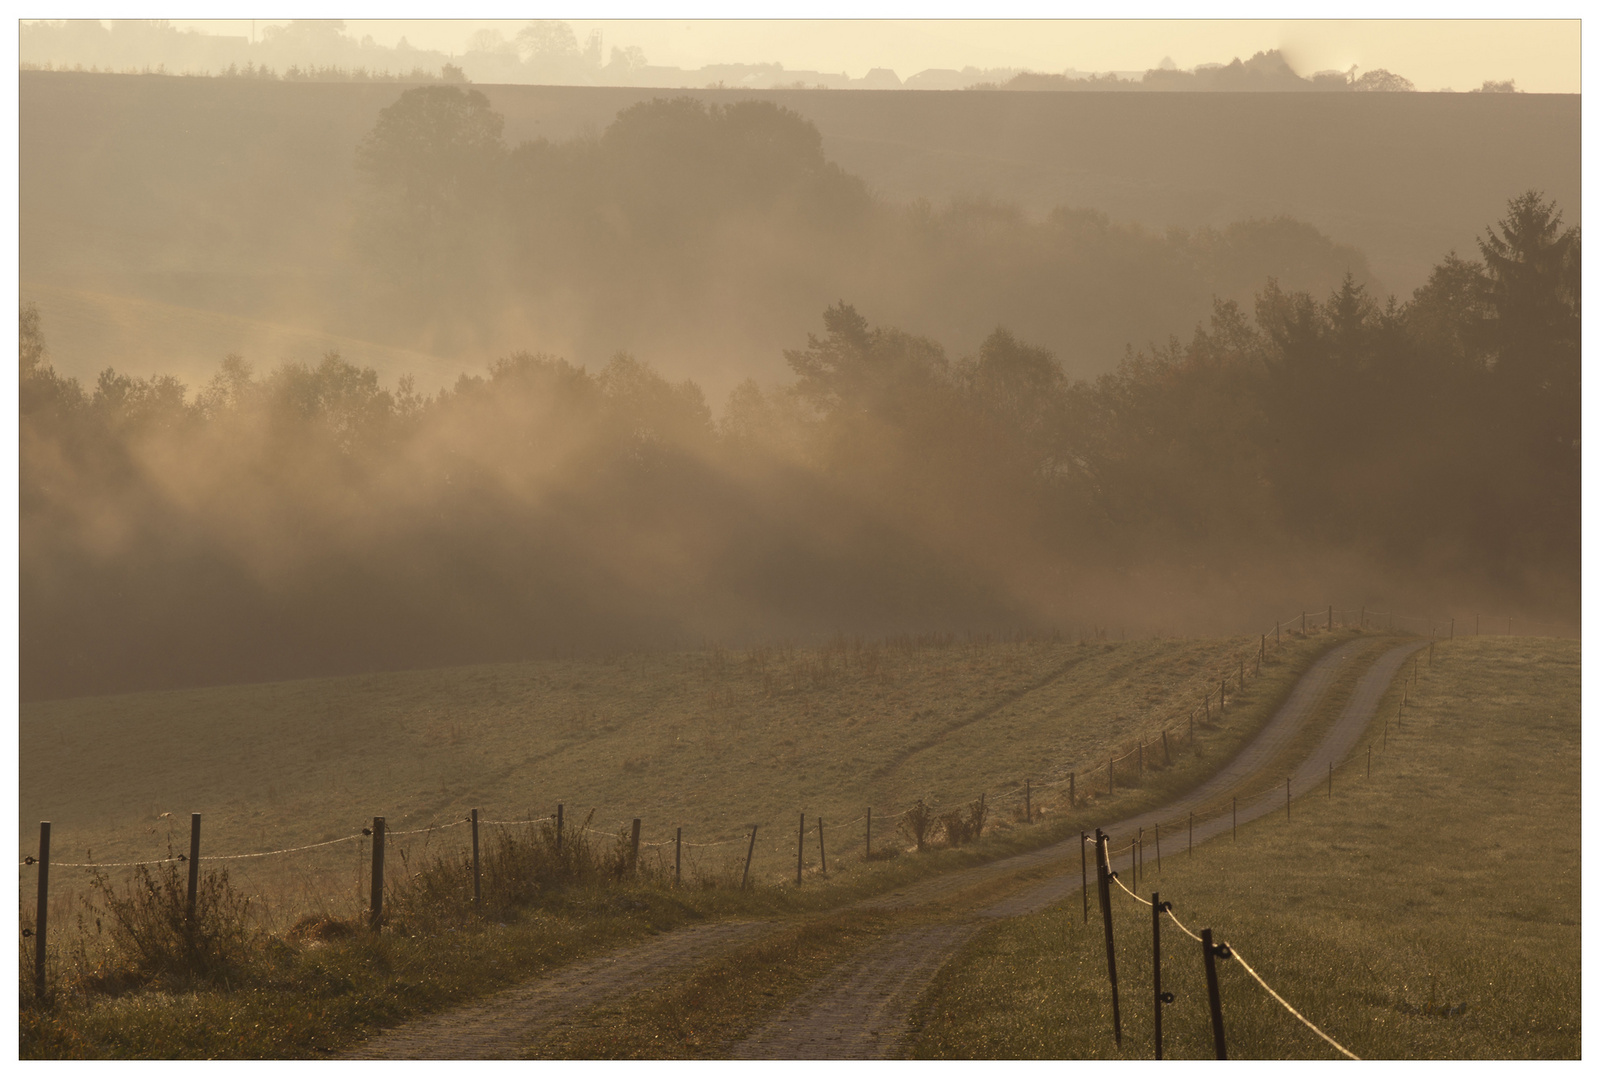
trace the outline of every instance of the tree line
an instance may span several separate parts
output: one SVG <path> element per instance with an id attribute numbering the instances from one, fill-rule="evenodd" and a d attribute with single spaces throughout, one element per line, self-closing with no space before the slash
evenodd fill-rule
<path id="1" fill-rule="evenodd" d="M 1044 628 L 1124 618 L 1182 628 L 1182 605 L 1247 615 L 1342 585 L 1369 600 L 1431 598 L 1575 617 L 1579 574 L 1579 231 L 1532 191 L 1481 237 L 1477 260 L 1448 255 L 1407 302 L 1379 301 L 1351 277 L 1325 298 L 1267 283 L 1250 309 L 1223 300 L 1189 339 L 1127 354 L 1116 371 L 1092 381 L 1071 379 L 1051 352 L 999 327 L 972 354 L 952 357 L 937 340 L 874 322 L 849 302 L 827 306 L 820 329 L 784 353 L 791 377 L 780 385 L 739 384 L 716 418 L 696 383 L 671 381 L 626 353 L 593 372 L 546 354 L 515 353 L 431 396 L 331 355 L 262 372 L 231 356 L 204 387 L 104 371 L 91 388 L 53 371 L 37 312 L 22 310 L 19 456 L 21 683 L 24 697 L 519 658 L 559 652 L 915 628 Z"/>
<path id="2" fill-rule="evenodd" d="M 552 341 L 569 354 L 602 358 L 621 346 L 681 367 L 747 369 L 752 352 L 777 355 L 774 328 L 800 325 L 843 295 L 888 322 L 946 341 L 976 342 L 995 320 L 1052 349 L 1071 370 L 1097 372 L 1128 343 L 1163 339 L 1205 315 L 1212 295 L 1243 301 L 1271 274 L 1289 288 L 1325 291 L 1347 274 L 1369 281 L 1365 257 L 1291 218 L 1244 221 L 1220 228 L 1152 230 L 1113 222 L 1099 211 L 1062 206 L 1037 222 L 1012 205 L 975 194 L 942 205 L 890 203 L 826 157 L 817 126 L 772 101 L 744 100 L 719 106 L 688 97 L 654 99 L 622 110 L 602 132 L 573 138 L 508 141 L 503 118 L 479 89 L 441 85 L 411 89 L 382 111 L 353 157 L 360 186 L 354 234 L 374 333 L 446 353 L 503 339 Z"/>

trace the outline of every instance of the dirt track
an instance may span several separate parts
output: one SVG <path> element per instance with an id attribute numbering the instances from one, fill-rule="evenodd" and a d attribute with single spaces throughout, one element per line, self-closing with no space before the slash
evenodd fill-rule
<path id="1" fill-rule="evenodd" d="M 854 1059 L 900 1057 L 911 1008 L 944 962 L 989 920 L 1036 912 L 1081 888 L 1077 838 L 1052 846 L 928 880 L 861 902 L 862 907 L 899 908 L 932 906 L 1001 876 L 1051 864 L 1067 864 L 1066 871 L 950 922 L 895 931 L 828 972 L 729 1053 L 735 1059 Z M 686 928 L 534 980 L 469 1007 L 412 1022 L 378 1036 L 345 1056 L 383 1059 L 512 1057 L 589 1006 L 622 998 L 759 936 L 770 923 L 740 922 Z M 1328 652 L 1299 680 L 1286 702 L 1253 741 L 1203 785 L 1167 805 L 1106 827 L 1115 844 L 1139 829 L 1199 811 L 1247 785 L 1253 797 L 1268 779 L 1258 774 L 1294 741 L 1324 695 L 1370 643 L 1357 639 Z M 1424 643 L 1406 643 L 1384 652 L 1361 677 L 1340 715 L 1292 775 L 1296 794 L 1317 790 L 1329 764 L 1349 755 L 1402 662 Z M 1241 822 L 1283 809 L 1282 789 L 1276 788 L 1238 810 Z M 1195 839 L 1204 840 L 1230 828 L 1227 815 L 1197 822 Z"/>

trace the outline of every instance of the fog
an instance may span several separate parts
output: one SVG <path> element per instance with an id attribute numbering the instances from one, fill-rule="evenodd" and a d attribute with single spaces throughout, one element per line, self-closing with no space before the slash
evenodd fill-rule
<path id="1" fill-rule="evenodd" d="M 1440 615 L 1484 605 L 1536 618 L 1575 619 L 1578 575 L 1578 207 L 1520 185 L 1501 192 L 1486 221 L 1460 221 L 1467 245 L 1433 253 L 1415 285 L 1393 298 L 1359 249 L 1285 214 L 1158 229 L 1079 204 L 1038 211 L 991 194 L 894 198 L 830 158 L 818 125 L 776 99 L 671 97 L 627 102 L 602 126 L 551 120 L 552 136 L 519 138 L 489 95 L 461 85 L 362 87 L 340 124 L 327 123 L 314 88 L 178 79 L 138 91 L 141 128 L 99 141 L 45 126 L 39 99 L 72 116 L 113 77 L 30 73 L 23 126 L 21 445 L 21 682 L 25 698 L 628 649 L 939 630 L 1001 633 L 1234 631 L 1306 606 L 1402 605 Z M 288 129 L 317 133 L 294 159 L 272 156 Z"/>

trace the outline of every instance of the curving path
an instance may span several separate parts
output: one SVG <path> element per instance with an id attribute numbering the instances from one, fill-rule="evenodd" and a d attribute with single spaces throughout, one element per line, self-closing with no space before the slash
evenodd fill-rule
<path id="1" fill-rule="evenodd" d="M 989 920 L 1035 913 L 1081 889 L 1081 873 L 1075 870 L 1019 892 L 962 921 L 892 935 L 831 972 L 730 1053 L 733 1058 L 772 1059 L 819 1058 L 840 1059 L 898 1057 L 912 1006 L 944 962 Z M 1166 806 L 1126 819 L 1104 830 L 1118 842 L 1140 828 L 1172 821 L 1214 804 L 1254 778 L 1289 746 L 1319 701 L 1367 644 L 1359 639 L 1333 650 L 1314 664 L 1260 734 L 1210 780 Z M 1331 761 L 1338 763 L 1352 751 L 1402 662 L 1427 642 L 1402 644 L 1384 652 L 1362 676 L 1337 720 L 1293 775 L 1292 786 L 1304 793 L 1316 790 Z M 1079 861 L 1077 838 L 1043 849 L 926 882 L 869 902 L 875 904 L 923 904 L 987 876 L 1048 862 Z M 1250 821 L 1284 807 L 1276 790 L 1240 809 L 1240 820 Z M 1197 841 L 1229 830 L 1232 820 L 1225 815 L 1196 824 Z M 1114 861 L 1114 867 L 1127 866 L 1127 856 Z"/>
<path id="2" fill-rule="evenodd" d="M 1037 912 L 1080 888 L 1080 873 L 1074 867 L 962 919 L 892 932 L 847 960 L 781 1009 L 772 1020 L 729 1052 L 734 1059 L 823 1059 L 880 1058 L 898 1055 L 912 1006 L 947 959 L 989 920 Z M 760 936 L 772 926 L 763 920 L 694 925 L 540 977 L 472 1005 L 410 1022 L 383 1033 L 342 1055 L 347 1058 L 452 1059 L 514 1057 L 537 1038 L 578 1019 L 582 1009 L 623 998 Z M 1217 802 L 1254 778 L 1294 740 L 1320 700 L 1368 644 L 1360 639 L 1330 650 L 1302 676 L 1283 705 L 1255 739 L 1209 780 L 1167 806 L 1123 820 L 1104 830 L 1120 841 L 1142 826 L 1169 822 Z M 1293 775 L 1295 791 L 1315 791 L 1330 763 L 1347 757 L 1371 719 L 1378 702 L 1405 659 L 1426 642 L 1398 645 L 1381 655 L 1359 681 L 1339 718 Z M 1078 840 L 1072 840 L 928 880 L 860 902 L 860 907 L 901 908 L 936 904 L 998 877 L 1041 866 L 1078 863 Z M 1283 808 L 1277 789 L 1239 809 L 1243 821 Z M 1196 823 L 1198 841 L 1229 829 L 1227 816 Z"/>

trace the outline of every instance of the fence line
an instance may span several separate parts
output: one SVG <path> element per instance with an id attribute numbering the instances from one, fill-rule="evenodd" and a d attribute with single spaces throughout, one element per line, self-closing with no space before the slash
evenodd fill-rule
<path id="1" fill-rule="evenodd" d="M 345 836 L 315 843 L 264 851 L 205 856 L 206 860 L 221 862 L 262 858 L 308 851 L 350 842 L 371 835 L 374 840 L 374 907 L 376 912 L 381 886 L 380 879 L 383 842 L 386 836 L 392 838 L 432 834 L 473 823 L 474 857 L 474 872 L 476 876 L 477 840 L 477 825 L 511 826 L 539 824 L 559 819 L 558 815 L 543 815 L 526 819 L 488 820 L 479 819 L 475 823 L 473 815 L 448 822 L 431 824 L 425 827 L 403 830 L 385 830 L 382 817 L 374 819 L 372 828 Z M 1255 654 L 1255 674 L 1260 675 L 1260 662 L 1266 656 L 1268 635 L 1263 633 L 1257 647 L 1240 653 L 1224 662 L 1205 682 L 1209 686 L 1216 678 L 1216 690 L 1204 690 L 1201 706 L 1188 712 L 1187 717 L 1191 725 L 1189 737 L 1185 741 L 1193 748 L 1193 726 L 1196 712 L 1204 711 L 1209 719 L 1211 699 L 1214 693 L 1218 695 L 1219 712 L 1218 721 L 1210 726 L 1214 727 L 1224 719 L 1224 702 L 1229 692 L 1230 680 L 1234 680 L 1233 693 L 1238 694 L 1249 684 L 1245 674 L 1247 658 Z M 1106 759 L 1109 770 L 1108 783 L 1115 786 L 1117 764 L 1138 756 L 1142 763 L 1147 742 L 1161 741 L 1166 750 L 1167 737 L 1172 730 L 1168 723 L 1178 721 L 1186 716 L 1181 704 L 1177 710 L 1168 715 L 1154 737 L 1145 735 L 1135 749 L 1120 754 L 1112 754 Z M 659 849 L 671 844 L 703 849 L 739 844 L 749 844 L 748 851 L 755 851 L 757 838 L 751 831 L 742 831 L 740 835 L 702 842 L 682 842 L 681 833 L 673 839 L 654 842 L 641 841 L 635 831 L 633 838 L 635 855 L 640 847 Z M 1031 793 L 1033 789 L 1056 789 L 1065 784 L 1076 785 L 1079 770 L 1069 770 L 1065 776 L 1049 777 L 991 794 L 987 793 L 980 797 L 988 806 L 994 806 L 1021 793 Z M 794 833 L 785 836 L 786 830 L 781 826 L 776 829 L 763 827 L 761 822 L 753 826 L 747 826 L 747 830 L 761 829 L 761 846 L 764 854 L 775 854 L 785 858 L 795 851 Z M 54 862 L 57 867 L 90 869 L 135 867 L 187 861 L 188 857 L 182 854 L 153 859 L 95 863 Z M 615 831 L 575 824 L 569 827 L 574 831 L 627 841 L 630 824 L 637 828 L 640 818 L 622 820 Z M 1303 617 L 1307 622 L 1308 631 L 1332 629 L 1335 612 L 1332 607 L 1326 607 L 1322 613 L 1306 612 Z M 908 809 L 894 814 L 875 814 L 878 822 L 891 829 L 907 815 Z M 1149 907 L 1150 903 L 1131 891 L 1116 875 L 1112 873 L 1111 877 L 1125 893 Z M 1291 1008 L 1253 971 L 1241 960 L 1242 965 L 1286 1008 Z M 867 819 L 867 815 L 862 815 L 833 828 L 848 830 Z M 1299 1014 L 1295 1013 L 1297 1017 L 1343 1052 L 1350 1054 Z M 1331 766 L 1331 776 L 1334 769 L 1343 767 L 1359 757 L 1361 753 L 1353 753 Z M 1132 858 L 1136 856 L 1136 844 L 1132 839 L 1127 847 L 1118 849 L 1117 856 L 1129 854 Z M 1093 791 L 1092 770 L 1082 777 L 1086 784 L 1085 797 L 1089 797 Z M 1164 905 L 1170 917 L 1188 936 L 1195 937 L 1172 913 L 1170 905 Z M 1263 798 L 1277 790 L 1276 785 L 1246 798 L 1250 800 Z M 42 823 L 41 855 L 48 859 L 43 841 L 48 834 L 48 823 Z M 806 827 L 803 819 L 802 836 L 821 828 L 815 818 L 812 827 Z M 36 861 L 32 855 L 20 861 L 19 866 L 33 865 Z M 198 851 L 198 814 L 196 817 L 193 841 Z M 1315 614 L 1322 614 L 1324 625 L 1320 627 L 1312 620 Z M 1202 820 L 1210 820 L 1224 812 L 1220 807 L 1215 813 L 1206 815 Z M 844 850 L 855 850 L 856 844 L 847 839 Z M 1157 824 L 1182 824 L 1187 818 L 1180 818 L 1175 821 Z M 1074 808 L 1079 804 L 1075 785 L 1074 790 Z M 41 887 L 45 868 L 41 865 Z M 1281 643 L 1275 639 L 1275 652 Z M 1368 615 L 1389 614 L 1363 612 Z M 41 905 L 45 902 L 41 888 Z M 747 874 L 750 860 L 747 854 Z M 1031 794 L 1024 794 L 1024 799 L 1030 798 Z M 1299 633 L 1299 629 L 1292 629 L 1292 633 Z M 1113 787 L 1109 786 L 1109 794 L 1113 793 Z M 1239 797 L 1233 796 L 1236 804 Z"/>

